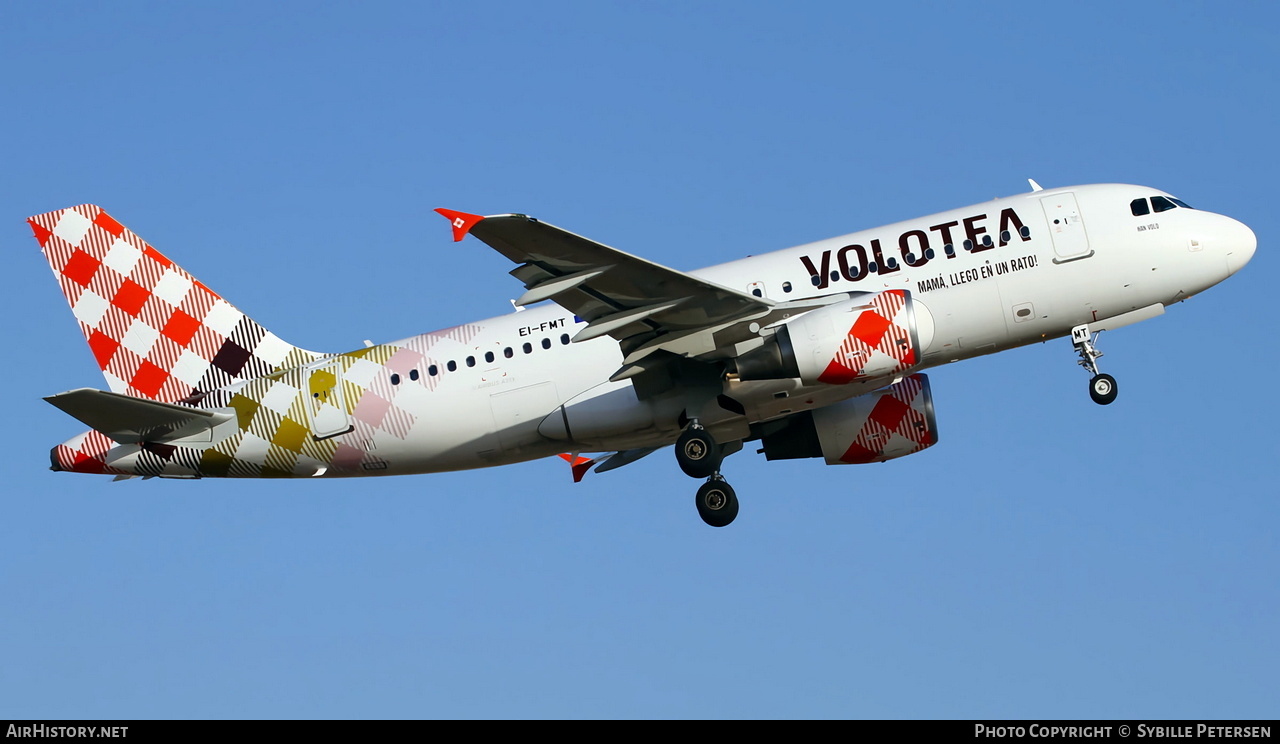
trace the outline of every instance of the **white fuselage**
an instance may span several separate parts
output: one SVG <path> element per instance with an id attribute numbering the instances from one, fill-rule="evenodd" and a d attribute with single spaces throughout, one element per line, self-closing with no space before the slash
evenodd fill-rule
<path id="1" fill-rule="evenodd" d="M 918 370 L 1066 335 L 1074 327 L 1181 301 L 1225 279 L 1250 259 L 1257 241 L 1246 226 L 1225 216 L 1183 207 L 1134 216 L 1131 201 L 1167 195 L 1155 189 L 1123 185 L 1093 185 L 1031 192 L 689 272 L 704 280 L 779 302 L 839 293 L 904 289 L 912 292 L 923 357 Z M 624 361 L 617 342 L 608 337 L 568 342 L 584 325 L 558 305 L 545 303 L 523 311 L 432 334 L 393 344 L 429 348 L 423 368 L 401 382 L 396 403 L 416 413 L 406 437 L 389 437 L 364 443 L 389 465 L 383 474 L 444 471 L 511 463 L 566 452 L 618 451 L 671 444 L 680 432 L 683 401 L 676 394 L 639 401 L 629 380 L 607 382 Z M 746 409 L 746 417 L 710 405 L 701 418 L 721 442 L 744 438 L 749 424 L 832 403 L 867 391 L 854 385 L 803 385 L 798 378 L 747 383 L 728 379 L 724 391 Z"/>

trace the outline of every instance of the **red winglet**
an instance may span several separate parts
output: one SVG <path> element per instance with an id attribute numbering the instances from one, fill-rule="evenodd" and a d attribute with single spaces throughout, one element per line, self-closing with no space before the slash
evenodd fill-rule
<path id="1" fill-rule="evenodd" d="M 434 210 L 450 220 L 453 232 L 455 242 L 461 241 L 468 233 L 473 226 L 485 218 L 483 216 L 470 214 L 458 211 L 441 208 Z"/>
<path id="2" fill-rule="evenodd" d="M 570 463 L 573 475 L 573 479 L 575 483 L 580 482 L 592 465 L 595 465 L 595 460 L 586 458 L 579 456 L 575 457 L 568 454 L 561 454 L 558 456 Z"/>
<path id="3" fill-rule="evenodd" d="M 39 224 L 32 219 L 28 219 L 27 222 L 33 230 L 33 232 L 42 249 L 44 248 L 49 238 L 52 234 L 51 230 L 44 227 Z"/>

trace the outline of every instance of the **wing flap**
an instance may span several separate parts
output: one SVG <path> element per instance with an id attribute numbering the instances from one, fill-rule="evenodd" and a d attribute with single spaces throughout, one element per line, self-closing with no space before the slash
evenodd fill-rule
<path id="1" fill-rule="evenodd" d="M 524 306 L 555 297 L 601 275 L 612 267 L 583 271 L 560 277 L 554 277 L 529 284 L 526 292 L 513 303 L 518 306 Z"/>
<path id="2" fill-rule="evenodd" d="M 514 214 L 485 217 L 468 225 L 466 231 L 521 266 L 510 272 L 524 283 L 527 291 L 517 304 L 525 304 L 549 298 L 586 321 L 590 330 L 600 320 L 599 326 L 578 340 L 606 334 L 634 345 L 663 334 L 707 328 L 748 316 L 757 316 L 768 311 L 773 303 L 634 256 L 523 215 Z M 618 325 L 617 320 L 634 317 L 634 321 Z M 437 209 L 448 217 L 460 213 Z"/>
<path id="3" fill-rule="evenodd" d="M 233 419 L 232 414 L 148 400 L 106 391 L 82 388 L 47 397 L 46 401 L 114 441 L 126 444 L 146 442 L 159 443 L 198 436 L 212 431 L 217 425 Z"/>

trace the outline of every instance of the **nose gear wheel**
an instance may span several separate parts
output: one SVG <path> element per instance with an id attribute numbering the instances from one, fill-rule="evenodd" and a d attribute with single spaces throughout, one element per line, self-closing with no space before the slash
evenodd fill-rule
<path id="1" fill-rule="evenodd" d="M 1095 347 L 1095 342 L 1101 332 L 1091 334 L 1088 325 L 1080 325 L 1072 329 L 1072 342 L 1080 358 L 1077 363 L 1091 373 L 1089 392 L 1092 400 L 1099 405 L 1108 405 L 1116 399 L 1118 392 L 1118 386 L 1114 377 L 1099 372 L 1097 361 L 1104 354 Z"/>
<path id="2" fill-rule="evenodd" d="M 1114 401 L 1118 392 L 1116 381 L 1111 375 L 1105 374 L 1098 374 L 1091 379 L 1090 384 L 1090 395 L 1093 401 L 1100 405 L 1107 405 Z"/>

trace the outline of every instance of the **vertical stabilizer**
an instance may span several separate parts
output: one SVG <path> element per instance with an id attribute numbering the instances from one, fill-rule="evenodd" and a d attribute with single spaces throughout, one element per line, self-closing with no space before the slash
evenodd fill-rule
<path id="1" fill-rule="evenodd" d="M 208 392 L 242 379 L 251 379 L 318 358 L 319 354 L 290 345 L 259 325 L 95 205 L 82 205 L 30 217 L 29 222 L 112 392 L 167 402 L 196 402 Z"/>

